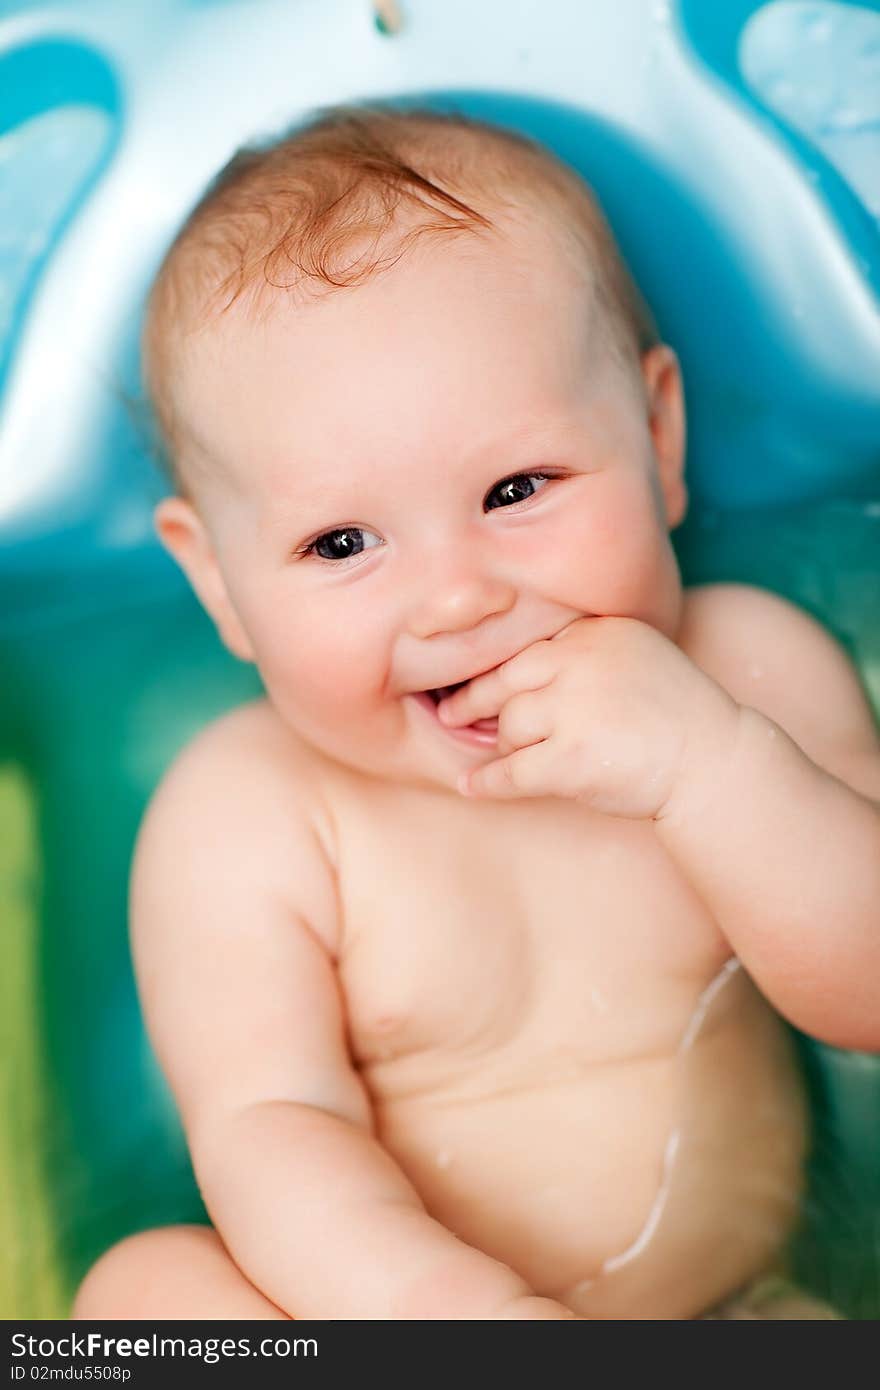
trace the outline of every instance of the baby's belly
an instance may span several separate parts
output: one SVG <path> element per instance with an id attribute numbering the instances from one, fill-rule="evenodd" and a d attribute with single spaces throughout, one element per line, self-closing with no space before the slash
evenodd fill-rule
<path id="1" fill-rule="evenodd" d="M 464 1240 L 515 1268 L 536 1292 L 562 1299 L 578 1312 L 595 1317 L 686 1317 L 695 1315 L 768 1266 L 797 1213 L 805 1139 L 805 1106 L 789 1039 L 742 971 L 734 966 L 720 976 L 671 1053 L 579 1065 L 557 1051 L 543 1066 L 533 1047 L 519 1056 L 515 1048 L 437 1090 L 373 1093 L 379 1137 L 417 1187 L 429 1212 Z"/>

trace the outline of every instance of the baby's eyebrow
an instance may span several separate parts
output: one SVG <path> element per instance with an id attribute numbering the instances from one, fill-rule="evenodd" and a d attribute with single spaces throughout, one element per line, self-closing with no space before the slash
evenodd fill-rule
<path id="1" fill-rule="evenodd" d="M 332 509 L 350 505 L 359 497 L 382 490 L 369 484 L 370 471 L 366 466 L 354 476 L 341 481 L 337 479 L 322 479 L 319 474 L 328 467 L 310 469 L 300 461 L 294 473 L 266 484 L 265 491 L 274 515 L 302 517 L 308 511 Z"/>
<path id="2" fill-rule="evenodd" d="M 382 493 L 382 487 L 364 487 L 358 478 L 333 486 L 313 486 L 314 478 L 303 480 L 300 475 L 296 481 L 288 480 L 282 485 L 273 486 L 269 484 L 259 490 L 256 507 L 258 530 L 266 536 L 280 538 L 286 543 L 295 534 L 303 537 L 309 532 L 354 521 L 356 514 L 375 506 Z"/>
<path id="3" fill-rule="evenodd" d="M 470 461 L 475 464 L 486 463 L 502 463 L 506 459 L 513 459 L 514 468 L 518 463 L 537 462 L 536 453 L 571 442 L 571 437 L 577 432 L 574 423 L 563 424 L 557 420 L 549 424 L 529 422 L 513 429 L 507 428 L 502 436 L 490 436 L 471 451 Z"/>
<path id="4" fill-rule="evenodd" d="M 317 467 L 298 459 L 294 479 L 291 475 L 291 463 L 275 465 L 267 471 L 266 491 L 270 526 L 282 528 L 292 520 L 298 525 L 308 525 L 310 517 L 320 521 L 343 510 L 358 509 L 374 504 L 387 488 L 389 480 L 365 459 L 355 475 L 341 482 L 333 477 L 332 470 L 326 462 Z M 578 431 L 574 424 L 561 425 L 556 421 L 550 425 L 527 424 L 499 435 L 488 436 L 466 453 L 461 462 L 461 477 L 486 472 L 484 483 L 491 484 L 496 473 L 499 480 L 523 469 L 550 462 L 570 448 Z M 436 481 L 450 482 L 448 458 L 437 458 Z M 421 476 L 430 480 L 432 472 L 426 469 Z"/>

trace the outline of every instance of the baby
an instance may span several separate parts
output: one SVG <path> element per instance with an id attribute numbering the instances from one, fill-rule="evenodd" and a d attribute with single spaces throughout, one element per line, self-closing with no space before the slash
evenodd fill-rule
<path id="1" fill-rule="evenodd" d="M 659 338 L 586 185 L 538 144 L 463 118 L 377 108 L 335 108 L 267 149 L 240 152 L 209 190 L 170 249 L 151 294 L 144 343 L 147 380 L 172 461 L 175 493 L 156 508 L 156 529 L 237 658 L 257 665 L 267 695 L 215 721 L 182 752 L 155 793 L 138 836 L 131 890 L 133 952 L 148 1031 L 179 1108 L 200 1189 L 214 1224 L 140 1232 L 109 1251 L 85 1278 L 75 1318 L 689 1318 L 717 1309 L 773 1267 L 798 1211 L 807 1132 L 803 1097 L 784 1019 L 842 1048 L 880 1048 L 880 748 L 867 701 L 844 653 L 816 623 L 780 597 L 725 583 L 684 591 L 668 534 L 686 514 L 684 400 L 676 356 Z"/>

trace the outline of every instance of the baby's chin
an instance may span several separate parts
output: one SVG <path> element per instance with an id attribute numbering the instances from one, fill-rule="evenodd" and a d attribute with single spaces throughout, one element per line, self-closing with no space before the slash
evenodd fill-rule
<path id="1" fill-rule="evenodd" d="M 357 757 L 360 770 L 384 781 L 449 791 L 459 798 L 457 783 L 461 771 L 492 761 L 498 755 L 497 719 L 480 722 L 483 727 L 451 729 L 442 724 L 436 714 L 437 705 L 426 692 L 401 696 L 400 733 L 382 747 L 378 741 L 351 753 L 352 760 Z"/>
<path id="2" fill-rule="evenodd" d="M 498 754 L 497 718 L 490 721 L 480 721 L 481 727 L 451 729 L 441 723 L 437 715 L 437 705 L 427 692 L 409 693 L 401 697 L 401 738 L 390 756 L 384 775 L 390 781 L 396 776 L 400 781 L 427 788 L 447 791 L 461 801 L 457 783 L 462 771 L 491 762 Z"/>
<path id="3" fill-rule="evenodd" d="M 381 783 L 449 791 L 458 797 L 457 779 L 461 771 L 493 759 L 497 748 L 497 719 L 489 730 L 450 730 L 439 722 L 435 704 L 426 693 L 401 695 L 393 705 L 377 717 L 376 711 L 350 715 L 343 724 L 320 722 L 292 703 L 280 706 L 272 701 L 275 714 L 284 724 L 293 739 L 324 766 L 327 774 L 364 776 Z"/>

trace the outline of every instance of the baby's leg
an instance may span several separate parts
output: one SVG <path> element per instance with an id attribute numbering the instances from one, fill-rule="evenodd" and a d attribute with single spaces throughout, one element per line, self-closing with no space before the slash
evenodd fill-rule
<path id="1" fill-rule="evenodd" d="M 244 1276 L 231 1259 L 216 1232 L 208 1226 L 182 1225 L 151 1230 L 127 1237 L 104 1254 L 90 1270 L 77 1292 L 70 1318 L 74 1320 L 248 1319 L 271 1320 L 288 1319 L 285 1313 L 258 1291 Z"/>

